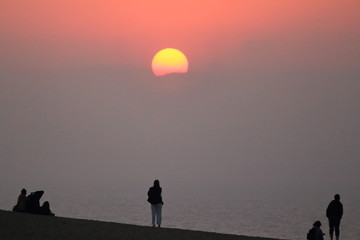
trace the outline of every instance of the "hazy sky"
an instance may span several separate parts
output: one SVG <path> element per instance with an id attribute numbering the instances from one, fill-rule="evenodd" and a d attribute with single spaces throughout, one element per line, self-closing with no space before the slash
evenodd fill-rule
<path id="1" fill-rule="evenodd" d="M 350 186 L 359 187 L 360 155 L 360 0 L 241 0 L 203 1 L 197 0 L 165 1 L 65 0 L 59 1 L 37 0 L 0 0 L 0 182 L 16 186 L 28 186 L 84 184 L 115 185 L 128 184 L 149 185 L 156 178 L 169 185 L 198 188 L 225 186 L 230 189 L 245 187 L 278 186 Z M 189 73 L 155 77 L 151 71 L 151 60 L 157 51 L 168 47 L 180 49 L 189 59 Z"/>

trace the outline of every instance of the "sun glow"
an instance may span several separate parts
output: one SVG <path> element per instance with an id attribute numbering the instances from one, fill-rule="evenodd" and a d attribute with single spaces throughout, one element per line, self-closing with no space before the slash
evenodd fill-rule
<path id="1" fill-rule="evenodd" d="M 173 73 L 187 73 L 188 69 L 188 61 L 185 55 L 180 51 L 176 49 L 172 48 L 161 49 L 153 58 L 152 63 L 152 70 L 155 76 L 162 76 Z"/>

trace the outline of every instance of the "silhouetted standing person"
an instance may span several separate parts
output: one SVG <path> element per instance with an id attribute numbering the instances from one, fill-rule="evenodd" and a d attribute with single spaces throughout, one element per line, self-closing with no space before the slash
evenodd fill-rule
<path id="1" fill-rule="evenodd" d="M 337 194 L 334 196 L 334 200 L 332 200 L 328 206 L 326 211 L 326 215 L 329 221 L 329 229 L 330 239 L 333 240 L 333 233 L 335 229 L 335 232 L 336 240 L 339 240 L 340 230 L 340 223 L 343 213 L 343 206 L 341 202 L 340 201 L 340 196 L 341 195 Z"/>
<path id="2" fill-rule="evenodd" d="M 162 207 L 163 203 L 161 193 L 162 193 L 162 189 L 160 186 L 159 180 L 155 180 L 153 186 L 154 187 L 149 188 L 148 193 L 148 199 L 147 201 L 151 204 L 152 220 L 152 224 L 154 228 L 157 223 L 158 227 L 162 226 L 161 225 L 162 217 Z"/>

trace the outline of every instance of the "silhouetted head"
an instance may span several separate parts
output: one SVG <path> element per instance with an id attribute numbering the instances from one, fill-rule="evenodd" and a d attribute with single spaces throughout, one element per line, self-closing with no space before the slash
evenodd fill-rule
<path id="1" fill-rule="evenodd" d="M 27 193 L 26 189 L 23 188 L 21 191 L 21 194 L 26 195 Z"/>
<path id="2" fill-rule="evenodd" d="M 312 225 L 316 227 L 321 227 L 321 222 L 320 221 L 317 221 Z"/>
<path id="3" fill-rule="evenodd" d="M 340 200 L 340 195 L 339 194 L 335 194 L 334 199 L 338 201 Z"/>
<path id="4" fill-rule="evenodd" d="M 154 187 L 160 187 L 160 185 L 159 180 L 155 180 L 154 183 Z"/>

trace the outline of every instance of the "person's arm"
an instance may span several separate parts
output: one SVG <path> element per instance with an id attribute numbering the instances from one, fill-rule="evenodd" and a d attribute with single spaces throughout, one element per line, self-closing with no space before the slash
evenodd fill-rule
<path id="1" fill-rule="evenodd" d="M 161 204 L 164 205 L 164 203 L 162 199 L 162 188 L 160 188 L 160 196 Z"/>
<path id="2" fill-rule="evenodd" d="M 343 205 L 340 203 L 341 208 L 339 209 L 341 209 L 340 214 L 340 220 L 342 218 L 343 214 Z"/>
<path id="3" fill-rule="evenodd" d="M 330 203 L 327 208 L 326 211 L 326 217 L 329 218 L 330 212 L 330 207 L 331 203 Z"/>
<path id="4" fill-rule="evenodd" d="M 19 195 L 17 201 L 17 205 L 19 205 L 19 204 L 22 200 L 22 195 Z"/>

